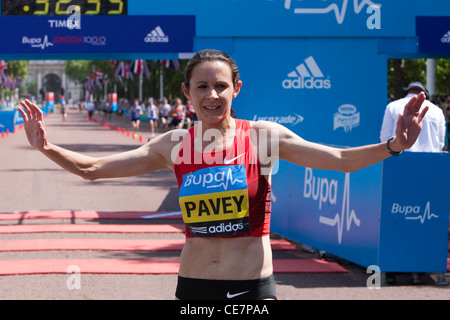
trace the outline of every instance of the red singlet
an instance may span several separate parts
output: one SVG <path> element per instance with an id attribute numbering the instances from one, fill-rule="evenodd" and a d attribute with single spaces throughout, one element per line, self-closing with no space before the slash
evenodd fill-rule
<path id="1" fill-rule="evenodd" d="M 174 167 L 179 189 L 179 201 L 183 219 L 186 224 L 186 237 L 260 237 L 270 234 L 270 216 L 271 208 L 270 195 L 271 187 L 265 176 L 260 174 L 261 168 L 251 140 L 249 121 L 236 119 L 236 133 L 233 144 L 224 150 L 199 153 L 194 148 L 194 138 L 198 125 L 192 127 L 184 137 Z"/>

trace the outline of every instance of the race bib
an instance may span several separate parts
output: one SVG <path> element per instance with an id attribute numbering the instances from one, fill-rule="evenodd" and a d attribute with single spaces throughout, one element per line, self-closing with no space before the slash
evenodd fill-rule
<path id="1" fill-rule="evenodd" d="M 250 232 L 249 222 L 248 218 L 249 214 L 248 191 L 245 165 L 230 165 L 204 168 L 191 173 L 183 175 L 183 183 L 180 188 L 179 201 L 184 221 L 191 230 L 191 235 L 199 237 L 216 237 L 233 235 Z"/>

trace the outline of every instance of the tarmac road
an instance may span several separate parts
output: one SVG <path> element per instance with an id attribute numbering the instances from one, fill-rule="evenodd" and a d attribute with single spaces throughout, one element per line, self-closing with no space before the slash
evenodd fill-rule
<path id="1" fill-rule="evenodd" d="M 24 130 L 19 130 L 0 141 L 0 213 L 39 211 L 72 210 L 165 212 L 178 211 L 177 186 L 174 174 L 167 169 L 138 177 L 88 182 L 61 169 L 28 145 Z M 28 275 L 0 276 L 0 299 L 84 300 L 112 299 L 116 300 L 174 299 L 176 275 L 141 275 L 81 274 L 81 289 L 70 290 L 67 286 L 68 274 L 52 274 L 48 275 Z M 327 260 L 336 261 L 350 272 L 343 274 L 276 274 L 278 298 L 282 300 L 340 299 L 349 300 L 392 300 L 403 299 L 448 300 L 450 296 L 450 286 L 436 286 L 437 274 L 424 274 L 422 285 L 410 285 L 408 274 L 398 275 L 396 285 L 383 286 L 379 289 L 368 289 L 366 285 L 369 276 L 364 268 L 331 256 L 325 256 Z M 49 140 L 57 145 L 92 156 L 100 156 L 128 150 L 142 145 L 150 136 L 148 123 L 141 123 L 143 142 L 139 142 L 140 135 L 135 139 L 86 119 L 86 114 L 70 108 L 67 120 L 64 124 L 60 115 L 56 113 L 46 117 Z M 26 260 L 50 258 L 98 258 L 116 256 L 125 253 L 96 251 L 73 252 L 69 251 L 49 251 L 45 252 L 0 252 L 0 260 Z M 274 253 L 275 258 L 279 255 L 300 258 L 314 258 L 314 254 L 301 250 L 301 244 L 296 243 L 300 250 L 294 252 Z M 125 118 L 114 116 L 111 123 L 127 130 L 131 130 L 131 123 Z M 29 239 L 37 236 L 32 234 L 0 234 L 0 239 Z M 43 223 L 35 220 L 0 221 L 0 224 Z M 68 220 L 57 219 L 45 223 L 72 223 Z M 133 259 L 142 254 L 128 252 L 126 258 Z M 112 235 L 101 234 L 97 237 L 120 238 L 119 234 Z M 120 220 L 109 223 L 136 223 L 136 221 Z M 39 237 L 55 238 L 55 234 L 39 234 Z M 163 253 L 165 258 L 176 258 L 172 253 Z M 65 238 L 76 236 L 62 233 L 58 237 Z M 101 121 L 103 116 L 98 113 L 93 117 Z M 95 221 L 82 221 L 82 223 L 99 223 Z M 150 235 L 150 237 L 164 237 L 164 235 Z M 85 233 L 75 237 L 88 237 Z M 450 281 L 448 272 L 445 277 Z M 185 237 L 181 233 L 176 237 Z"/>

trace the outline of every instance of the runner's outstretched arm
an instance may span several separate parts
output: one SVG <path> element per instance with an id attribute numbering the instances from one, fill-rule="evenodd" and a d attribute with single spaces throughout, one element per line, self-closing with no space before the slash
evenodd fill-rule
<path id="1" fill-rule="evenodd" d="M 306 141 L 301 138 L 286 128 L 280 126 L 279 158 L 307 167 L 322 169 L 338 170 L 346 172 L 352 172 L 379 162 L 391 156 L 387 149 L 386 142 L 358 147 L 343 149 L 335 148 Z M 399 116 L 396 131 L 396 136 L 389 143 L 390 149 L 395 152 L 400 152 L 410 148 L 415 142 L 418 137 L 422 127 L 422 121 L 429 107 L 425 107 L 421 113 L 419 113 L 420 108 L 425 99 L 425 95 L 422 93 L 411 99 L 409 103 L 405 106 L 403 114 Z"/>
<path id="2" fill-rule="evenodd" d="M 50 159 L 66 170 L 87 180 L 95 180 L 101 178 L 111 178 L 133 176 L 164 168 L 171 168 L 170 157 L 166 156 L 168 148 L 171 144 L 166 142 L 168 136 L 161 136 L 144 145 L 137 149 L 109 156 L 97 158 L 88 156 L 62 148 L 49 142 L 47 138 L 47 135 L 43 119 L 43 114 L 39 107 L 27 100 L 21 102 L 22 107 L 18 110 L 22 114 L 24 121 L 24 126 L 28 140 L 31 146 L 41 152 Z"/>

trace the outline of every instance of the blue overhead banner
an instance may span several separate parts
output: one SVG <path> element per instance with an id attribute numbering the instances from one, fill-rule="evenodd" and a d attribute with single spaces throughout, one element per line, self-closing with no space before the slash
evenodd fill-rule
<path id="1" fill-rule="evenodd" d="M 419 39 L 419 52 L 426 53 L 450 53 L 450 17 L 424 17 L 420 16 L 416 18 L 416 32 Z"/>
<path id="2" fill-rule="evenodd" d="M 48 16 L 43 17 L 37 16 L 8 16 L 0 18 L 0 34 L 2 41 L 0 48 L 0 54 L 32 54 L 37 55 L 60 54 L 99 53 L 125 53 L 129 52 L 142 53 L 152 53 L 193 52 L 193 41 L 195 34 L 195 16 L 188 15 L 184 16 L 81 16 L 78 26 L 71 23 L 68 17 Z"/>

